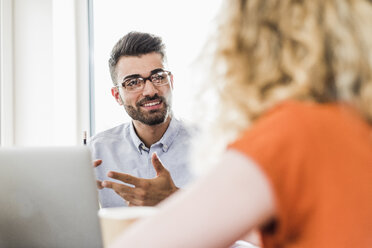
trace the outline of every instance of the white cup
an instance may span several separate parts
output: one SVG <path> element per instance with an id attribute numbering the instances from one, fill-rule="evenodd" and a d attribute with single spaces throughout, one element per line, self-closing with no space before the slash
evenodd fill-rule
<path id="1" fill-rule="evenodd" d="M 112 244 L 119 235 L 132 224 L 138 220 L 152 215 L 156 212 L 156 207 L 119 207 L 115 208 L 103 208 L 99 210 L 98 214 L 100 219 L 102 234 L 104 245 L 104 247 L 108 247 L 111 243 Z"/>

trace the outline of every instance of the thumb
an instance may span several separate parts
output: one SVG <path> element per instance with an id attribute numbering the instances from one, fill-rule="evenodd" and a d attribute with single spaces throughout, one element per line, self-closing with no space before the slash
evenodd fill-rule
<path id="1" fill-rule="evenodd" d="M 163 165 L 158 156 L 156 152 L 155 151 L 152 155 L 152 163 L 155 170 L 157 174 L 157 176 L 165 171 L 167 171 L 165 167 Z"/>
<path id="2" fill-rule="evenodd" d="M 93 161 L 93 165 L 94 167 L 98 167 L 102 162 L 102 160 L 98 159 Z"/>

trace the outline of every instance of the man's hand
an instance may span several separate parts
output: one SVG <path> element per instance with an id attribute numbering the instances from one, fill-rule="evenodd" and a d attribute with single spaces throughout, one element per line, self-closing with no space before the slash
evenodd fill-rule
<path id="1" fill-rule="evenodd" d="M 152 153 L 152 163 L 156 171 L 157 175 L 155 178 L 149 179 L 145 179 L 132 176 L 128 174 L 110 171 L 107 175 L 112 178 L 119 180 L 125 183 L 133 185 L 134 187 L 110 181 L 103 181 L 102 184 L 103 187 L 112 189 L 126 201 L 129 206 L 153 206 L 157 204 L 166 198 L 173 193 L 178 190 L 173 181 L 169 172 L 163 165 L 159 159 L 156 153 Z"/>
<path id="2" fill-rule="evenodd" d="M 98 159 L 99 160 L 94 160 L 93 162 L 93 166 L 96 167 L 98 167 L 102 162 L 102 160 Z M 97 184 L 97 188 L 99 189 L 103 189 L 104 187 L 102 186 L 102 182 L 100 180 L 96 180 Z"/>

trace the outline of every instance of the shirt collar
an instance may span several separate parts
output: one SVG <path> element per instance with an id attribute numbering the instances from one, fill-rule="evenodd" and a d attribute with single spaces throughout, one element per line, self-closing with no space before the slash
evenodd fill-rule
<path id="1" fill-rule="evenodd" d="M 173 142 L 179 131 L 180 123 L 180 121 L 173 117 L 171 120 L 169 125 L 166 131 L 163 136 L 156 144 L 158 144 L 160 143 L 164 152 L 167 152 Z"/>
<path id="2" fill-rule="evenodd" d="M 159 144 L 162 145 L 162 148 L 164 152 L 168 152 L 167 151 L 170 147 L 178 133 L 180 124 L 180 121 L 173 117 L 172 117 L 169 125 L 166 131 L 160 140 L 153 145 Z M 133 122 L 131 122 L 130 127 L 130 136 L 134 144 L 140 153 L 142 154 L 142 150 L 144 150 L 148 152 L 149 150 L 136 134 Z"/>
<path id="3" fill-rule="evenodd" d="M 129 130 L 130 132 L 130 136 L 136 148 L 138 149 L 139 153 L 143 154 L 142 153 L 142 149 L 143 150 L 147 149 L 143 142 L 140 139 L 137 135 L 135 131 L 134 125 L 132 121 L 130 124 Z"/>

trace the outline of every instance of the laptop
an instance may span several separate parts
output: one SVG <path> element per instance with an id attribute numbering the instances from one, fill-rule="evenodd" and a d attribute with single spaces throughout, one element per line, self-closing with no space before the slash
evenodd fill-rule
<path id="1" fill-rule="evenodd" d="M 99 204 L 94 172 L 89 148 L 83 146 L 75 147 L 54 147 L 0 148 L 0 247 L 35 247 L 42 248 L 62 247 L 66 248 L 79 247 L 102 247 L 101 233 L 98 215 Z"/>

